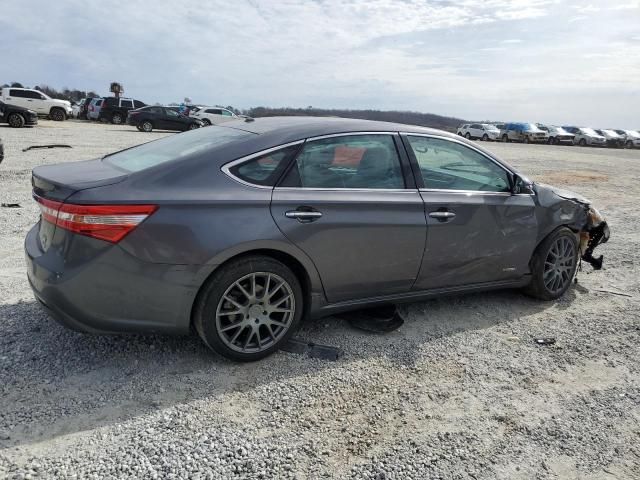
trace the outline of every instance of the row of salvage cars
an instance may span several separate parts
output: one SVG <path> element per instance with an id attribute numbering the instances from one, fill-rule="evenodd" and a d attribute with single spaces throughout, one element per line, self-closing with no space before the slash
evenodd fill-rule
<path id="1" fill-rule="evenodd" d="M 639 131 L 616 129 L 594 129 L 586 127 L 566 126 L 559 126 L 537 123 L 506 123 L 500 124 L 480 123 L 462 124 L 457 130 L 457 134 L 471 140 L 531 143 L 544 143 L 558 145 L 596 146 L 618 148 L 640 148 L 640 135 Z"/>

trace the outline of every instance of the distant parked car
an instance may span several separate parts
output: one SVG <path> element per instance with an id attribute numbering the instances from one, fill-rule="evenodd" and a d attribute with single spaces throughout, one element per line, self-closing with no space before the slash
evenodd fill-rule
<path id="1" fill-rule="evenodd" d="M 468 139 L 479 139 L 485 141 L 491 140 L 495 141 L 500 139 L 500 130 L 495 125 L 474 123 L 475 124 L 466 124 L 458 128 L 457 134 L 463 136 Z"/>
<path id="2" fill-rule="evenodd" d="M 606 138 L 603 136 L 595 132 L 592 128 L 582 127 L 566 126 L 562 126 L 565 130 L 575 135 L 574 140 L 574 144 L 582 146 L 606 146 Z"/>
<path id="3" fill-rule="evenodd" d="M 4 159 L 4 148 L 1 138 L 0 141 L 0 162 L 1 164 Z"/>
<path id="4" fill-rule="evenodd" d="M 605 137 L 607 146 L 613 148 L 625 148 L 625 138 L 613 130 L 607 129 L 596 129 L 596 133 Z"/>
<path id="5" fill-rule="evenodd" d="M 640 134 L 638 131 L 628 130 L 613 130 L 617 133 L 624 136 L 625 142 L 625 148 L 640 148 Z"/>
<path id="6" fill-rule="evenodd" d="M 177 112 L 172 108 L 157 106 L 148 106 L 138 109 L 129 111 L 127 119 L 127 123 L 136 127 L 139 131 L 151 132 L 154 128 L 164 130 L 184 131 L 199 128 L 204 125 L 200 120 L 188 117 Z"/>
<path id="7" fill-rule="evenodd" d="M 76 118 L 81 119 L 87 119 L 88 109 L 90 103 L 92 99 L 91 97 L 86 97 L 88 98 L 82 98 L 78 103 L 78 109 L 77 113 Z"/>
<path id="8" fill-rule="evenodd" d="M 510 142 L 512 141 L 526 143 L 546 143 L 548 138 L 547 132 L 543 131 L 534 124 L 530 123 L 507 123 L 501 131 L 501 140 L 504 142 Z"/>
<path id="9" fill-rule="evenodd" d="M 536 125 L 543 131 L 547 132 L 548 138 L 547 143 L 556 145 L 561 144 L 566 144 L 573 145 L 575 135 L 565 130 L 561 127 L 550 125 L 538 124 Z"/>
<path id="10" fill-rule="evenodd" d="M 224 108 L 216 107 L 203 107 L 198 110 L 191 112 L 190 116 L 197 119 L 201 120 L 205 126 L 218 124 L 233 120 L 237 120 L 238 118 L 236 114 Z"/>
<path id="11" fill-rule="evenodd" d="M 93 98 L 90 102 L 87 111 L 87 118 L 91 120 L 98 120 L 100 112 L 104 99 L 102 98 Z"/>
<path id="12" fill-rule="evenodd" d="M 99 115 L 99 120 L 110 122 L 114 124 L 121 124 L 126 121 L 127 115 L 130 110 L 137 109 L 147 105 L 143 102 L 128 98 L 105 97 Z"/>
<path id="13" fill-rule="evenodd" d="M 0 102 L 0 124 L 5 122 L 14 128 L 20 128 L 26 126 L 30 126 L 37 125 L 38 121 L 38 117 L 36 112 L 32 110 L 14 105 L 8 105 L 1 101 Z"/>
<path id="14" fill-rule="evenodd" d="M 71 103 L 65 100 L 53 99 L 47 95 L 37 90 L 31 89 L 4 87 L 1 92 L 0 100 L 9 105 L 15 105 L 35 111 L 38 115 L 47 116 L 53 120 L 58 121 L 62 121 L 72 115 L 72 110 Z"/>

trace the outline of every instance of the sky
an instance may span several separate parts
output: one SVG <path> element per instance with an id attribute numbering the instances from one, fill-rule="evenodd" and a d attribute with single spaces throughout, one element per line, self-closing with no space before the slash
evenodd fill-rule
<path id="1" fill-rule="evenodd" d="M 15 2 L 4 1 L 0 6 L 0 29 L 3 38 L 0 59 L 0 83 L 18 81 L 31 87 L 38 84 L 92 90 L 107 96 L 110 81 L 123 83 L 126 95 L 150 103 L 170 103 L 189 97 L 196 103 L 231 105 L 240 109 L 254 106 L 340 108 L 420 111 L 472 120 L 529 121 L 572 125 L 640 129 L 640 0 L 577 1 L 539 0 L 144 0 L 89 2 L 85 0 L 34 0 Z"/>

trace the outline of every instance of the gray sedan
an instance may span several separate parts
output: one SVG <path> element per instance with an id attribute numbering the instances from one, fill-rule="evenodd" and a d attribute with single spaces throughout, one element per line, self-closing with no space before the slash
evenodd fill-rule
<path id="1" fill-rule="evenodd" d="M 559 298 L 570 286 L 580 257 L 599 268 L 603 258 L 593 258 L 593 248 L 609 238 L 607 223 L 588 201 L 573 193 L 535 184 L 493 154 L 458 136 L 433 129 L 396 124 L 332 118 L 276 117 L 240 120 L 172 136 L 89 161 L 35 167 L 32 178 L 34 197 L 41 209 L 41 219 L 29 232 L 25 241 L 29 280 L 37 299 L 62 323 L 79 331 L 99 333 L 140 332 L 188 333 L 193 327 L 210 348 L 230 358 L 243 361 L 259 359 L 277 350 L 293 333 L 303 317 L 314 318 L 364 307 L 414 301 L 441 295 L 501 288 L 520 288 L 543 301 Z"/>

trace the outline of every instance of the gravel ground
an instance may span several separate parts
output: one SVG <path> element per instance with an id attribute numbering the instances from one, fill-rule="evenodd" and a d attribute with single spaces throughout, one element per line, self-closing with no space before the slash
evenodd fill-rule
<path id="1" fill-rule="evenodd" d="M 403 306 L 404 326 L 384 336 L 360 332 L 334 317 L 305 325 L 299 337 L 342 348 L 345 356 L 335 363 L 282 352 L 255 364 L 233 364 L 207 351 L 197 338 L 142 336 L 92 336 L 70 332 L 46 317 L 34 302 L 25 277 L 22 244 L 27 229 L 36 221 L 38 212 L 30 196 L 30 168 L 40 164 L 91 158 L 166 134 L 144 134 L 127 127 L 74 122 L 56 123 L 43 120 L 36 129 L 0 129 L 7 151 L 0 172 L 0 202 L 19 203 L 21 207 L 0 209 L 0 478 L 196 478 L 545 479 L 640 479 L 640 286 L 637 247 L 640 243 L 639 185 L 640 151 L 490 143 L 488 147 L 538 180 L 572 188 L 591 199 L 609 218 L 613 239 L 598 251 L 605 255 L 605 269 L 595 273 L 586 265 L 573 289 L 559 302 L 538 302 L 511 291 L 462 296 Z M 68 143 L 74 148 L 22 152 L 22 147 L 45 143 Z M 556 345 L 545 347 L 533 343 L 537 336 L 556 337 Z"/>

